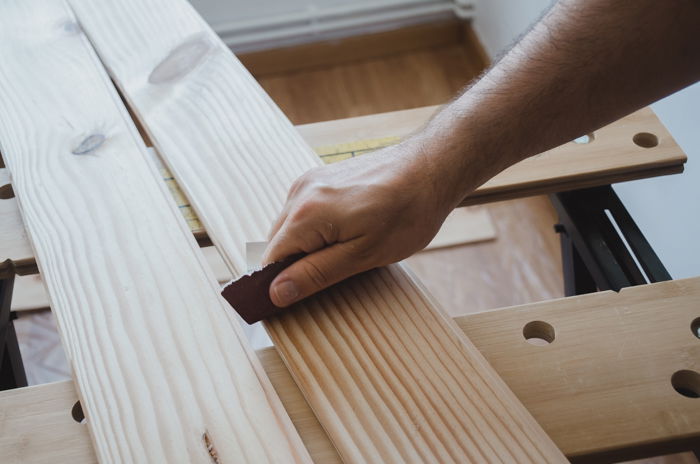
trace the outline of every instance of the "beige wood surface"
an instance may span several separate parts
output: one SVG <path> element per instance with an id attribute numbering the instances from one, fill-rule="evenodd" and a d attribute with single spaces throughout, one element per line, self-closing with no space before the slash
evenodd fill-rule
<path id="1" fill-rule="evenodd" d="M 310 458 L 252 350 L 248 347 L 238 324 L 218 294 L 218 287 L 189 231 L 160 182 L 156 182 L 142 142 L 119 97 L 67 5 L 57 0 L 32 0 L 0 4 L 0 55 L 4 56 L 0 76 L 0 144 L 18 201 L 50 299 L 87 419 L 96 454 L 101 462 L 212 462 L 212 454 L 225 461 L 270 462 L 307 462 Z"/>
<path id="2" fill-rule="evenodd" d="M 436 309 L 398 265 L 350 280 L 267 325 L 279 352 L 345 462 L 455 462 L 478 461 L 501 462 L 562 462 L 561 453 L 469 342 L 440 310 Z M 243 67 L 185 1 L 145 3 L 133 0 L 97 5 L 88 1 L 71 1 L 81 23 L 129 104 L 187 195 L 233 274 L 245 272 L 244 243 L 262 240 L 280 208 L 293 179 L 321 162 Z M 134 48 L 148 42 L 149 48 L 135 55 Z"/>
<path id="3" fill-rule="evenodd" d="M 696 398 L 681 397 L 671 386 L 670 377 L 678 368 L 700 370 L 700 342 L 689 329 L 700 303 L 700 278 L 623 289 L 620 293 L 606 292 L 509 308 L 455 318 L 457 322 L 565 453 L 581 462 L 608 462 L 687 449 L 690 442 L 700 440 L 700 414 Z M 0 392 L 0 455 L 9 457 L 9 462 L 95 462 L 86 428 L 72 420 L 71 409 L 77 398 L 71 381 Z M 315 461 L 323 464 L 339 462 L 339 458 L 274 348 L 257 351 L 264 368 Z M 532 320 L 550 323 L 555 331 L 554 343 L 544 346 L 532 346 L 523 339 L 523 326 Z"/>
<path id="4" fill-rule="evenodd" d="M 650 108 L 645 108 L 595 132 L 593 142 L 586 144 L 577 144 L 570 142 L 539 156 L 515 165 L 489 182 L 466 200 L 465 205 L 526 196 L 541 193 L 548 193 L 681 172 L 686 158 L 680 149 Z M 307 143 L 315 147 L 321 147 L 394 136 L 403 137 L 418 129 L 434 114 L 438 107 L 426 107 L 415 109 L 295 126 Z M 0 229 L 3 239 L 0 243 L 0 274 L 12 268 L 9 258 L 23 272 L 36 272 L 35 263 L 14 201 L 0 200 Z M 648 148 L 639 147 L 630 140 L 638 132 L 656 133 L 660 141 L 658 147 Z M 194 232 L 200 237 L 206 237 L 206 232 L 202 229 Z M 0 168 L 0 180 L 4 170 Z"/>
<path id="5" fill-rule="evenodd" d="M 681 172 L 687 158 L 670 134 L 650 108 L 644 108 L 596 131 L 590 143 L 568 143 L 516 164 L 493 178 L 464 200 L 463 205 L 483 203 L 537 194 L 568 190 Z M 435 106 L 296 126 L 303 137 L 314 146 L 388 136 L 406 136 L 420 128 L 440 108 Z M 650 133 L 657 137 L 659 145 L 649 148 L 640 147 L 631 140 L 636 133 Z"/>
<path id="6" fill-rule="evenodd" d="M 611 291 L 526 305 L 505 310 L 481 313 L 458 319 L 458 323 L 544 428 L 569 457 L 588 455 L 592 461 L 632 459 L 634 455 L 617 453 L 619 449 L 634 448 L 644 457 L 691 449 L 691 443 L 700 444 L 700 399 L 683 396 L 674 390 L 670 379 L 676 371 L 690 370 L 700 374 L 700 340 L 691 328 L 691 322 L 700 316 L 700 277 L 622 289 L 618 294 Z M 553 343 L 545 346 L 535 346 L 525 342 L 523 332 L 525 325 L 533 321 L 543 321 L 552 326 L 555 337 Z M 696 393 L 700 394 L 700 382 L 695 385 Z"/>

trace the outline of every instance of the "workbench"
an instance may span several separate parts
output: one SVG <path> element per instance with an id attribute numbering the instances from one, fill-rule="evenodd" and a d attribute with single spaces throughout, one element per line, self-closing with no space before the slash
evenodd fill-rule
<path id="1" fill-rule="evenodd" d="M 486 375 L 484 380 L 516 410 L 520 401 L 555 444 L 573 462 L 607 462 L 697 449 L 700 438 L 700 405 L 697 398 L 700 357 L 699 324 L 700 278 L 673 281 L 610 189 L 610 183 L 682 172 L 685 156 L 650 109 L 643 109 L 593 133 L 582 143 L 571 142 L 507 169 L 464 200 L 465 205 L 549 193 L 561 217 L 556 229 L 561 233 L 567 298 L 457 317 L 456 322 L 468 356 L 480 373 L 492 368 L 497 376 Z M 0 173 L 0 179 L 11 180 L 18 200 L 4 184 L 0 189 L 4 193 L 0 205 L 2 242 L 0 246 L 2 284 L 0 330 L 3 351 L 2 378 L 4 387 L 14 386 L 0 394 L 0 454 L 5 462 L 89 462 L 126 459 L 121 446 L 109 441 L 104 434 L 125 430 L 127 421 L 146 434 L 142 440 L 149 440 L 164 424 L 144 429 L 148 420 L 137 413 L 137 418 L 103 418 L 93 404 L 101 404 L 100 392 L 88 390 L 94 381 L 78 365 L 83 354 L 78 347 L 97 347 L 75 330 L 75 323 L 58 323 L 73 366 L 80 371 L 74 381 L 26 387 L 10 315 L 12 286 L 15 274 L 47 273 L 51 306 L 65 316 L 88 317 L 88 313 L 73 308 L 84 304 L 108 308 L 108 303 L 83 296 L 67 303 L 61 289 L 68 289 L 60 274 L 74 275 L 55 256 L 66 256 L 43 243 L 46 238 L 34 218 L 35 190 L 22 178 L 24 170 L 15 144 L 25 143 L 21 137 L 8 144 L 7 114 L 0 116 L 0 147 L 15 157 Z M 272 321 L 268 327 L 278 348 L 264 349 L 256 353 L 273 390 L 268 390 L 261 379 L 266 397 L 278 396 L 282 410 L 269 401 L 291 450 L 298 454 L 288 460 L 304 460 L 304 448 L 314 462 L 361 462 L 370 460 L 399 462 L 411 453 L 411 446 L 401 439 L 401 433 L 386 418 L 404 421 L 400 408 L 390 401 L 404 401 L 397 390 L 397 400 L 385 392 L 380 400 L 368 393 L 369 403 L 379 409 L 388 408 L 392 412 L 377 422 L 360 417 L 358 425 L 342 422 L 355 417 L 344 408 L 342 401 L 354 402 L 365 391 L 339 387 L 332 401 L 323 401 L 313 383 L 325 381 L 331 371 L 321 363 L 306 371 L 299 359 L 312 355 L 292 350 L 283 334 L 299 334 L 288 328 L 300 323 L 291 318 Z M 111 51 L 105 41 L 113 27 L 126 27 L 127 18 L 122 26 L 102 23 L 105 17 L 92 10 L 88 2 L 70 2 L 91 41 L 83 37 L 70 12 L 62 2 L 32 0 L 27 2 L 53 20 L 34 21 L 32 15 L 18 7 L 4 7 L 9 21 L 21 19 L 28 29 L 92 44 L 120 88 L 140 128 L 144 142 L 143 159 L 150 163 L 149 180 L 142 174 L 131 187 L 141 183 L 155 186 L 153 192 L 162 192 L 162 202 L 156 193 L 142 201 L 163 204 L 160 220 L 174 224 L 190 239 L 184 242 L 202 268 L 202 275 L 188 275 L 203 287 L 216 286 L 216 277 L 203 257 L 196 254 L 195 236 L 200 245 L 215 243 L 224 254 L 228 245 L 222 240 L 215 217 L 208 215 L 206 202 L 196 202 L 203 195 L 198 188 L 181 181 L 186 196 L 206 219 L 185 222 L 165 183 L 151 156 L 164 157 L 172 170 L 176 181 L 186 177 L 181 165 L 164 155 L 177 150 L 162 136 L 160 105 L 171 97 L 177 106 L 186 104 L 157 88 L 155 94 L 143 100 L 143 89 L 129 87 L 139 80 L 126 76 L 117 51 Z M 377 146 L 395 141 L 420 127 L 437 108 L 425 108 L 308 125 L 296 128 L 308 145 L 315 147 L 326 157 L 354 155 L 357 146 Z M 366 363 L 369 357 L 379 364 L 373 345 L 382 352 L 395 344 L 382 342 L 380 332 L 367 321 L 367 338 L 355 331 L 368 355 L 350 341 L 342 341 L 342 331 L 330 338 L 332 344 L 346 344 L 348 379 L 360 379 L 351 363 Z M 402 372 L 402 383 L 422 412 L 445 394 L 435 389 L 435 397 L 421 397 L 411 390 L 411 377 L 453 389 L 453 384 L 436 365 L 433 372 Z M 235 426 L 218 424 L 197 437 L 205 445 L 186 459 L 208 450 L 207 459 L 217 462 L 231 449 L 222 444 L 221 430 L 244 432 Z M 437 436 L 431 443 L 444 444 L 450 457 L 459 454 L 450 448 L 451 437 L 441 435 L 446 429 L 458 435 L 456 422 L 443 427 L 439 421 L 416 424 L 419 436 L 431 429 Z M 230 60 L 205 48 L 216 41 L 207 37 L 208 42 L 185 41 L 177 57 L 191 59 L 189 53 L 215 55 L 208 60 Z M 72 157 L 107 148 L 88 133 L 72 145 Z M 195 71 L 164 68 L 161 62 L 150 75 L 150 81 L 166 80 Z M 67 90 L 59 73 L 51 79 L 30 83 L 42 95 L 42 88 Z M 360 430 L 371 427 L 379 437 L 387 431 L 386 439 L 396 450 L 385 449 L 360 434 Z M 4 27 L 2 40 L 16 46 L 28 41 L 12 27 Z M 162 24 L 180 17 L 186 24 L 195 14 L 185 6 L 178 6 Z M 506 444 L 510 440 L 499 435 L 489 439 L 498 458 L 485 459 L 492 462 L 509 461 L 500 455 L 499 440 Z M 0 73 L 0 95 L 7 97 L 8 85 L 17 83 L 16 76 Z M 224 257 L 230 273 L 240 272 L 234 251 Z M 379 276 L 386 282 L 394 276 L 401 282 L 403 270 L 392 268 Z M 98 129 L 112 135 L 121 133 L 112 122 L 100 122 Z M 466 396 L 488 394 L 489 388 L 466 386 Z M 101 75 L 102 66 L 75 53 L 74 59 L 84 67 L 91 62 Z M 446 343 L 439 332 L 426 342 L 432 348 Z M 33 62 L 16 55 L 11 62 L 16 66 L 36 66 Z M 542 453 L 548 453 L 546 439 L 535 433 L 533 441 L 543 443 Z M 118 165 L 122 178 L 128 180 L 130 165 Z M 489 363 L 483 365 L 468 343 L 472 343 Z M 286 188 L 266 183 L 264 187 L 283 194 Z M 378 365 L 375 371 L 390 376 L 391 367 Z M 387 298 L 386 293 L 369 289 L 369 296 Z M 323 348 L 324 339 L 321 332 L 315 334 L 319 350 Z M 125 433 L 129 447 L 142 441 Z M 129 366 L 111 371 L 129 377 Z M 148 10 L 134 2 L 123 2 L 125 7 Z M 155 337 L 159 330 L 153 325 L 144 333 Z M 451 389 L 446 397 L 457 398 L 463 393 Z M 191 22 L 208 34 L 206 27 L 195 18 Z M 143 233 L 134 229 L 129 232 L 148 242 Z M 114 411 L 130 411 L 129 405 L 120 404 Z M 528 338 L 545 342 L 542 346 L 527 343 Z M 124 333 L 145 334 L 134 326 Z M 614 223 L 623 235 L 610 235 Z M 284 413 L 288 415 L 294 427 L 284 425 Z M 362 286 L 367 284 L 357 279 L 347 285 Z M 148 155 L 144 145 L 154 145 L 156 149 Z M 232 73 L 245 80 L 246 76 L 236 68 Z M 435 332 L 441 323 L 425 325 Z M 456 357 L 462 352 L 449 349 L 449 356 Z M 155 399 L 152 411 L 159 412 L 159 401 Z M 91 247 L 93 255 L 102 253 L 99 247 Z M 63 226 L 55 217 L 52 221 L 59 230 Z M 267 459 L 279 460 L 270 449 Z M 335 297 L 320 297 L 321 305 Z M 195 59 L 195 70 L 205 66 Z M 97 266 L 92 256 L 84 262 Z M 118 219 L 117 211 L 104 214 Z M 497 375 L 508 387 L 501 389 Z M 135 125 L 129 134 L 138 138 Z M 315 309 L 298 308 L 298 314 Z M 428 356 L 413 350 L 412 356 Z M 445 327 L 454 327 L 450 321 L 444 321 Z M 152 303 L 159 298 L 151 296 L 147 302 Z M 34 44 L 24 51 L 35 52 Z M 124 317 L 141 317 L 133 312 Z M 130 193 L 117 192 L 126 199 Z M 224 330 L 236 331 L 222 323 Z M 614 221 L 603 219 L 610 213 Z M 546 458 L 556 460 L 556 452 Z M 392 359 L 401 360 L 399 351 Z M 372 393 L 368 382 L 363 388 Z M 145 213 L 156 214 L 146 206 Z M 32 128 L 31 119 L 23 124 Z M 196 107 L 186 111 L 197 114 Z M 25 229 L 27 219 L 32 230 Z M 251 93 L 260 91 L 250 86 Z M 528 428 L 533 424 L 523 419 Z M 187 352 L 182 356 L 198 356 Z M 72 42 L 64 47 L 75 48 Z M 248 220 L 259 221 L 254 215 Z"/>

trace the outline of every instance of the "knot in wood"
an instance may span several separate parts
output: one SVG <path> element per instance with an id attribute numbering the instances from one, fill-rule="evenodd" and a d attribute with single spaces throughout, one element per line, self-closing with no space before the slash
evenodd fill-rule
<path id="1" fill-rule="evenodd" d="M 107 138 L 102 134 L 92 134 L 84 139 L 81 143 L 72 150 L 72 153 L 76 155 L 81 155 L 90 153 L 99 148 L 104 142 Z"/>
<path id="2" fill-rule="evenodd" d="M 204 59 L 213 48 L 213 45 L 204 34 L 192 38 L 181 44 L 170 52 L 153 70 L 148 78 L 148 82 L 152 84 L 163 84 L 183 77 L 197 67 Z"/>

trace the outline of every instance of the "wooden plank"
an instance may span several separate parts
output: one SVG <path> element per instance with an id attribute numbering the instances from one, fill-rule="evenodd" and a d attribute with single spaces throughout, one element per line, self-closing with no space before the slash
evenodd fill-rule
<path id="1" fill-rule="evenodd" d="M 682 397 L 671 388 L 670 377 L 676 369 L 698 368 L 699 343 L 690 330 L 690 322 L 696 318 L 700 294 L 700 278 L 623 289 L 620 293 L 606 292 L 508 308 L 455 318 L 459 324 L 567 456 L 579 462 L 610 462 L 685 450 L 691 442 L 700 440 L 700 414 L 695 404 L 698 399 Z M 91 462 L 88 433 L 83 426 L 76 427 L 69 411 L 77 399 L 70 381 L 0 393 L 0 431 L 0 455 L 10 457 L 10 462 L 62 462 L 54 457 L 66 455 L 65 462 Z M 274 348 L 268 348 L 257 352 L 270 379 L 316 463 L 338 462 L 338 457 Z M 532 320 L 551 323 L 555 331 L 555 342 L 545 346 L 534 346 L 524 342 L 523 326 Z"/>
<path id="2" fill-rule="evenodd" d="M 398 265 L 361 275 L 300 306 L 296 310 L 266 325 L 296 381 L 345 462 L 423 462 L 427 461 L 562 462 L 564 457 L 470 343 Z M 248 73 L 185 1 L 125 1 L 103 4 L 78 0 L 71 2 L 83 26 L 123 94 L 196 209 L 201 220 L 233 274 L 245 272 L 245 243 L 263 239 L 280 208 L 293 179 L 321 162 Z M 150 43 L 145 53 L 133 54 L 135 45 Z"/>
<path id="3" fill-rule="evenodd" d="M 94 451 L 100 461 L 174 462 L 179 461 L 211 463 L 215 455 L 224 461 L 272 462 L 309 461 L 308 454 L 252 350 L 246 344 L 240 326 L 225 308 L 215 283 L 188 229 L 160 182 L 156 182 L 141 139 L 92 48 L 64 1 L 34 0 L 3 3 L 0 10 L 0 52 L 4 58 L 0 74 L 0 145 L 51 302 L 95 446 Z"/>
<path id="4" fill-rule="evenodd" d="M 533 159 L 530 165 L 519 163 L 510 168 L 508 176 L 487 192 L 478 191 L 463 204 L 474 204 L 594 186 L 682 172 L 686 157 L 650 109 L 643 109 L 595 132 L 593 142 L 586 144 L 567 143 L 543 156 Z M 426 107 L 415 109 L 297 126 L 298 131 L 309 144 L 315 146 L 324 159 L 328 157 L 328 149 L 337 150 L 339 145 L 355 146 L 360 140 L 383 141 L 390 143 L 418 129 L 439 107 Z M 16 218 L 20 216 L 13 202 L 5 203 L 0 199 L 0 231 L 6 240 L 0 241 L 0 275 L 12 268 L 12 263 L 2 262 L 14 255 L 14 264 L 25 272 L 36 272 L 35 264 L 24 232 Z M 663 141 L 659 146 L 645 149 L 630 146 L 630 141 L 634 134 L 641 132 L 660 134 Z M 203 240 L 209 240 L 203 228 L 192 231 Z M 563 176 L 561 166 L 566 164 L 569 159 L 574 163 Z M 518 175 L 521 166 L 525 166 L 526 174 Z M 598 148 L 604 139 L 604 147 Z M 614 153 L 618 156 L 605 156 Z M 0 179 L 3 172 L 0 168 Z"/>
<path id="5" fill-rule="evenodd" d="M 644 108 L 594 132 L 590 143 L 578 143 L 570 142 L 516 164 L 491 179 L 463 201 L 461 205 L 470 205 L 607 184 L 682 172 L 687 158 L 670 134 L 650 108 Z M 314 146 L 336 144 L 355 140 L 393 136 L 404 137 L 419 129 L 440 108 L 436 106 L 296 126 L 304 138 Z M 649 133 L 654 135 L 659 143 L 655 147 L 646 148 L 636 145 L 632 138 L 639 133 Z"/>

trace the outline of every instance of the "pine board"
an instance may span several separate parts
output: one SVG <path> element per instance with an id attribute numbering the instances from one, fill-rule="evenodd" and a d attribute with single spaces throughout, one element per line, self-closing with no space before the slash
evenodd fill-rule
<path id="1" fill-rule="evenodd" d="M 606 292 L 543 302 L 457 317 L 456 321 L 567 456 L 581 462 L 605 463 L 686 450 L 689 444 L 700 439 L 700 414 L 695 404 L 697 399 L 682 397 L 672 389 L 668 378 L 678 369 L 700 369 L 695 360 L 700 359 L 700 344 L 690 331 L 690 322 L 696 317 L 700 298 L 700 277 L 623 289 L 620 293 Z M 0 392 L 0 431 L 0 455 L 9 457 L 9 462 L 95 462 L 87 430 L 71 418 L 70 411 L 77 398 L 71 381 Z M 316 463 L 339 463 L 339 458 L 274 348 L 257 351 L 263 366 Z M 546 346 L 535 346 L 525 343 L 522 334 L 523 325 L 533 320 L 546 321 L 555 328 L 555 342 Z"/>
<path id="2" fill-rule="evenodd" d="M 310 458 L 252 350 L 248 346 L 237 323 L 218 294 L 218 288 L 187 227 L 155 176 L 143 143 L 107 75 L 67 5 L 59 0 L 4 1 L 0 8 L 0 101 L 0 146 L 46 286 L 87 419 L 96 455 L 101 462 L 212 462 L 212 452 L 224 461 L 271 462 L 308 462 Z"/>
<path id="3" fill-rule="evenodd" d="M 345 462 L 458 462 L 479 461 L 502 462 L 563 462 L 562 454 L 459 330 L 425 295 L 398 265 L 359 276 L 312 300 L 282 318 L 269 322 L 267 327 L 290 371 Z M 185 1 L 146 3 L 130 0 L 104 4 L 78 0 L 71 2 L 83 26 L 118 86 L 194 207 L 217 248 L 234 275 L 245 271 L 245 243 L 263 240 L 294 178 L 321 162 L 254 80 Z M 131 52 L 145 42 L 149 48 L 138 54 Z"/>

